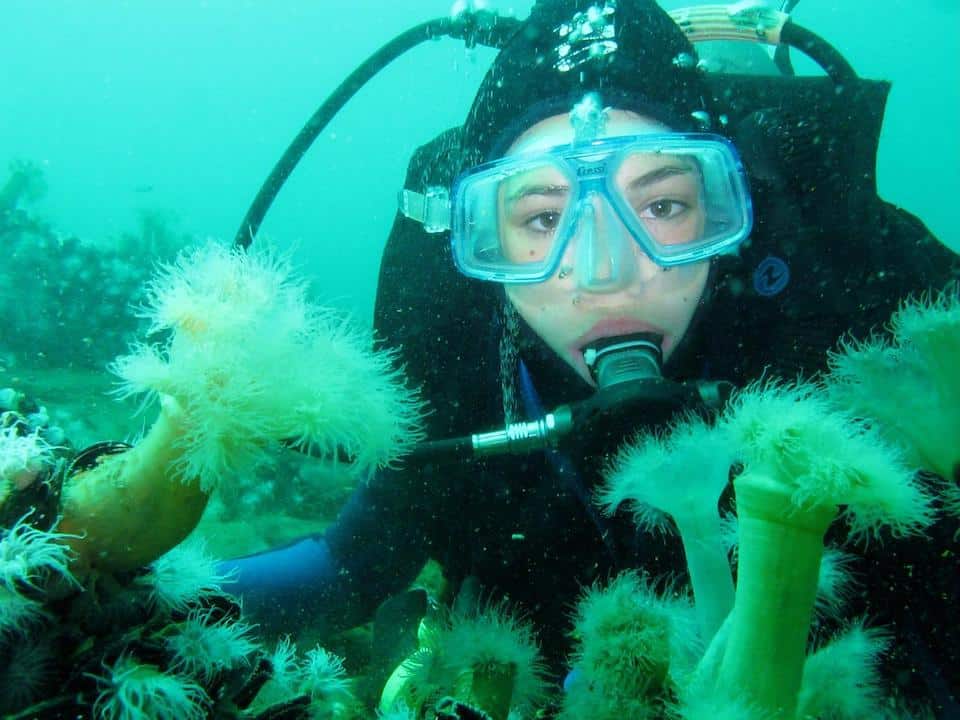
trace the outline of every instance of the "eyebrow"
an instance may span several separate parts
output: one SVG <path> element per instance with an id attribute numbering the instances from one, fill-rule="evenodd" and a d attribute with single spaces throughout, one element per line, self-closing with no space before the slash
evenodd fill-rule
<path id="1" fill-rule="evenodd" d="M 505 202 L 508 207 L 514 204 L 525 197 L 532 195 L 559 196 L 569 193 L 569 186 L 564 185 L 550 184 L 531 185 L 522 185 L 506 197 Z"/>
<path id="2" fill-rule="evenodd" d="M 692 166 L 684 165 L 665 165 L 648 172 L 630 181 L 625 189 L 629 191 L 635 190 L 660 181 L 668 177 L 679 175 L 690 174 L 695 171 Z"/>
<path id="3" fill-rule="evenodd" d="M 635 190 L 660 181 L 668 177 L 693 173 L 695 167 L 688 165 L 664 165 L 648 172 L 630 181 L 626 189 L 628 191 Z M 505 202 L 508 208 L 520 200 L 531 195 L 558 196 L 569 193 L 569 186 L 553 184 L 540 184 L 538 185 L 523 185 L 506 197 Z"/>

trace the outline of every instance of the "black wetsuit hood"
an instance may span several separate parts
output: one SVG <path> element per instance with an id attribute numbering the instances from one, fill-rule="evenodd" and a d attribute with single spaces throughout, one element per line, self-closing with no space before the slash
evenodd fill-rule
<path id="1" fill-rule="evenodd" d="M 536 4 L 522 28 L 499 53 L 483 81 L 465 122 L 462 139 L 466 166 L 497 157 L 522 131 L 549 115 L 567 113 L 588 92 L 597 92 L 605 105 L 631 110 L 654 118 L 678 130 L 695 127 L 691 113 L 704 110 L 708 94 L 701 75 L 696 70 L 695 50 L 669 15 L 652 0 L 620 0 L 602 3 L 588 0 L 542 0 Z"/>

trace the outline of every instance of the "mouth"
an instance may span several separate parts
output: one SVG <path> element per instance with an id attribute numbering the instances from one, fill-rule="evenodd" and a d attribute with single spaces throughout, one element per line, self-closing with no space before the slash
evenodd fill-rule
<path id="1" fill-rule="evenodd" d="M 598 322 L 568 345 L 567 349 L 570 357 L 582 376 L 594 385 L 589 370 L 584 359 L 583 352 L 585 348 L 598 339 L 620 336 L 643 332 L 656 334 L 662 336 L 661 350 L 665 358 L 672 345 L 672 338 L 664 329 L 643 321 L 624 317 L 604 319 Z"/>

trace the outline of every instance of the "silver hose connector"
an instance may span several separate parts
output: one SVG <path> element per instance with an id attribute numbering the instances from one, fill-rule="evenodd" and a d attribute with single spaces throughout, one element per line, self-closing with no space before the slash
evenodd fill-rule
<path id="1" fill-rule="evenodd" d="M 475 455 L 491 455 L 507 453 L 524 453 L 553 446 L 560 438 L 572 429 L 572 416 L 567 406 L 563 406 L 555 411 L 533 421 L 524 421 L 508 424 L 504 429 L 471 435 Z"/>

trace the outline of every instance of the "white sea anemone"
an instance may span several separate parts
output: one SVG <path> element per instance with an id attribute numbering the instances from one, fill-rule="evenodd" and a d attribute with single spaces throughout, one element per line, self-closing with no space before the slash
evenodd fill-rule
<path id="1" fill-rule="evenodd" d="M 36 589 L 38 582 L 45 573 L 54 573 L 73 583 L 78 584 L 68 568 L 73 554 L 64 542 L 74 536 L 68 534 L 37 529 L 26 523 L 27 519 L 33 511 L 31 510 L 17 521 L 11 528 L 3 531 L 3 536 L 0 540 L 0 584 L 14 591 L 18 582 Z"/>
<path id="2" fill-rule="evenodd" d="M 828 402 L 820 386 L 810 383 L 790 384 L 770 382 L 753 384 L 736 395 L 724 415 L 722 423 L 733 435 L 746 466 L 744 476 L 763 473 L 790 494 L 795 514 L 816 508 L 844 505 L 843 515 L 850 523 L 852 536 L 863 538 L 876 536 L 884 526 L 896 537 L 918 534 L 933 521 L 931 498 L 916 481 L 912 471 L 896 448 L 884 440 L 875 428 L 863 422 L 852 413 L 839 410 Z"/>
<path id="3" fill-rule="evenodd" d="M 457 677 L 463 672 L 493 664 L 515 668 L 513 688 L 510 707 L 525 712 L 532 711 L 535 706 L 542 701 L 546 693 L 545 668 L 532 625 L 515 614 L 504 604 L 491 604 L 476 614 L 464 615 L 454 613 L 448 623 L 438 630 L 433 640 L 438 651 L 440 672 L 446 678 L 445 682 L 451 689 Z"/>
<path id="4" fill-rule="evenodd" d="M 721 419 L 739 446 L 744 469 L 734 482 L 740 529 L 737 595 L 718 677 L 719 686 L 736 689 L 746 700 L 779 717 L 792 717 L 798 701 L 810 625 L 816 599 L 826 531 L 839 514 L 848 519 L 853 537 L 878 537 L 883 528 L 895 537 L 918 534 L 933 521 L 932 501 L 896 448 L 883 440 L 877 430 L 849 412 L 840 411 L 825 399 L 822 387 L 811 383 L 757 383 L 738 393 Z"/>
<path id="5" fill-rule="evenodd" d="M 372 335 L 349 324 L 342 316 L 308 301 L 305 282 L 294 277 L 289 259 L 257 243 L 247 251 L 212 243 L 180 255 L 174 264 L 162 267 L 149 289 L 147 302 L 140 314 L 151 321 L 151 334 L 168 333 L 158 345 L 137 344 L 132 354 L 118 359 L 112 368 L 123 380 L 121 394 L 166 394 L 175 398 L 185 413 L 180 468 L 185 478 L 200 478 L 204 490 L 212 488 L 224 477 L 248 471 L 269 457 L 267 449 L 285 440 L 332 457 L 345 452 L 362 470 L 389 464 L 420 438 L 420 402 L 405 385 L 390 353 L 372 351 Z"/>
<path id="6" fill-rule="evenodd" d="M 55 678 L 53 671 L 55 652 L 47 640 L 33 636 L 28 642 L 17 641 L 9 643 L 0 653 L 0 711 L 3 717 L 10 717 L 6 713 L 13 715 L 41 697 Z"/>
<path id="7" fill-rule="evenodd" d="M 402 663 L 388 681 L 381 696 L 380 711 L 388 714 L 395 711 L 401 714 L 409 707 L 415 715 L 442 696 L 448 696 L 473 705 L 496 717 L 515 712 L 522 717 L 531 716 L 547 692 L 546 670 L 530 623 L 513 613 L 505 603 L 487 604 L 477 612 L 442 614 L 420 629 L 421 647 Z"/>
<path id="8" fill-rule="evenodd" d="M 38 431 L 23 435 L 19 433 L 16 424 L 0 428 L 0 482 L 8 481 L 16 484 L 19 476 L 24 473 L 34 473 L 53 463 L 53 453 L 54 447 L 41 437 Z"/>
<path id="9" fill-rule="evenodd" d="M 207 553 L 204 541 L 193 537 L 175 547 L 150 565 L 150 570 L 142 580 L 152 586 L 152 598 L 164 610 L 186 611 L 205 595 L 224 595 L 223 585 L 232 582 L 236 573 L 220 573 L 217 569 L 217 559 Z"/>
<path id="10" fill-rule="evenodd" d="M 207 717 L 206 708 L 210 701 L 203 689 L 197 684 L 181 676 L 163 673 L 156 666 L 139 663 L 129 656 L 122 656 L 111 666 L 107 666 L 107 674 L 96 678 L 101 689 L 94 706 L 94 716 L 103 720 L 199 720 Z"/>
<path id="11" fill-rule="evenodd" d="M 225 617 L 213 621 L 214 609 L 203 610 L 199 609 L 190 612 L 185 622 L 174 624 L 165 642 L 175 658 L 175 669 L 205 680 L 211 679 L 217 672 L 250 662 L 250 655 L 258 649 L 257 642 L 250 636 L 253 628 L 250 624 Z"/>
<path id="12" fill-rule="evenodd" d="M 296 645 L 289 636 L 284 636 L 278 641 L 274 650 L 270 657 L 271 669 L 271 681 L 277 685 L 281 690 L 288 692 L 291 697 L 294 693 L 300 674 L 300 669 L 298 664 L 297 649 Z"/>
<path id="13" fill-rule="evenodd" d="M 351 682 L 347 677 L 341 658 L 327 651 L 318 645 L 307 653 L 300 670 L 299 692 L 311 696 L 311 713 L 313 717 L 324 718 L 335 718 L 355 702 L 351 690 Z"/>

